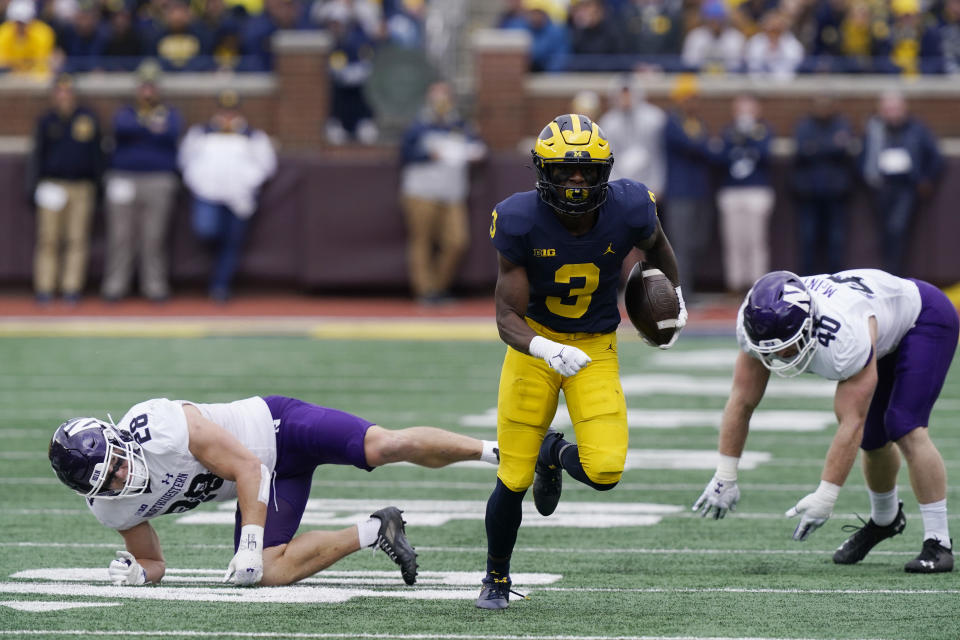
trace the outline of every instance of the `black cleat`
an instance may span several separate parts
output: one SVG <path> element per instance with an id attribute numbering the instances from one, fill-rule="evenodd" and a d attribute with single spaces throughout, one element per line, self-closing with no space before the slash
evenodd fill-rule
<path id="1" fill-rule="evenodd" d="M 903 511 L 903 502 L 899 501 L 897 514 L 893 522 L 885 526 L 879 526 L 871 519 L 860 528 L 853 525 L 844 525 L 843 530 L 856 530 L 835 552 L 833 556 L 833 561 L 838 564 L 854 564 L 862 560 L 875 545 L 884 540 L 899 534 L 905 529 L 906 521 Z"/>
<path id="2" fill-rule="evenodd" d="M 919 555 L 904 566 L 905 571 L 909 573 L 929 573 L 952 572 L 954 564 L 952 550 L 945 547 L 935 538 L 924 539 L 922 550 Z"/>
<path id="3" fill-rule="evenodd" d="M 400 568 L 404 582 L 408 585 L 413 585 L 416 581 L 418 567 L 416 559 L 417 555 L 407 539 L 405 533 L 404 522 L 401 515 L 402 511 L 395 507 L 390 506 L 376 511 L 370 516 L 379 519 L 381 523 L 374 546 L 384 551 Z"/>
<path id="4" fill-rule="evenodd" d="M 541 445 L 535 469 L 535 475 L 533 483 L 533 495 L 536 508 L 541 515 L 548 516 L 554 512 L 559 502 L 562 489 L 562 467 L 549 464 L 551 450 L 556 440 L 563 438 L 563 434 L 551 429 L 546 433 Z"/>
<path id="5" fill-rule="evenodd" d="M 481 592 L 476 602 L 476 608 L 495 610 L 504 609 L 509 606 L 509 596 L 512 593 L 524 599 L 529 599 L 527 596 L 511 589 L 512 582 L 509 576 L 504 576 L 495 571 L 489 571 L 482 581 L 482 587 Z"/>

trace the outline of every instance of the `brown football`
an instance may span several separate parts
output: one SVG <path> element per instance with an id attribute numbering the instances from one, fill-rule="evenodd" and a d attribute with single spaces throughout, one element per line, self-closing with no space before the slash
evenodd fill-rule
<path id="1" fill-rule="evenodd" d="M 651 342 L 659 345 L 666 344 L 673 336 L 679 311 L 679 303 L 674 286 L 660 270 L 640 262 L 633 267 L 627 279 L 624 295 L 624 302 L 627 313 L 634 327 Z"/>

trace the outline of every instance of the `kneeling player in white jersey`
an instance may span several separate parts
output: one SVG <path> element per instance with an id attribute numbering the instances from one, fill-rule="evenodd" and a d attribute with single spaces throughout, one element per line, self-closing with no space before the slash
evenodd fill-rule
<path id="1" fill-rule="evenodd" d="M 462 460 L 483 460 L 497 465 L 497 444 L 427 426 L 390 431 L 351 414 L 282 396 L 266 396 L 213 405 L 156 398 L 134 405 L 116 426 L 94 418 L 76 418 L 59 425 L 47 451 L 53 468 L 60 480 L 86 498 L 88 505 L 101 524 L 119 531 L 126 546 L 108 566 L 114 584 L 137 585 L 160 582 L 166 570 L 159 538 L 148 520 L 162 514 L 186 512 L 204 502 L 237 499 L 234 553 L 224 580 L 243 585 L 285 585 L 304 579 L 363 547 L 380 548 L 399 566 L 405 583 L 414 584 L 417 573 L 416 553 L 407 540 L 400 509 L 393 507 L 382 508 L 354 526 L 335 531 L 314 530 L 295 535 L 305 509 L 315 468 L 323 464 L 352 465 L 368 471 L 387 463 L 404 461 L 428 467 L 440 467 Z"/>
<path id="2" fill-rule="evenodd" d="M 956 308 L 939 289 L 923 281 L 898 278 L 880 270 L 860 269 L 831 274 L 800 277 L 785 271 L 771 272 L 755 282 L 738 314 L 737 335 L 741 350 L 735 365 L 733 388 L 723 413 L 719 443 L 720 460 L 714 476 L 692 508 L 721 519 L 738 502 L 737 471 L 753 411 L 763 397 L 770 371 L 788 377 L 807 371 L 838 382 L 834 403 L 839 425 L 826 457 L 819 487 L 786 512 L 787 517 L 801 517 L 792 538 L 802 541 L 831 516 L 837 496 L 855 461 L 858 446 L 863 450 L 862 463 L 871 504 L 871 518 L 837 549 L 832 559 L 840 565 L 860 562 L 876 544 L 903 531 L 906 522 L 896 484 L 901 452 L 906 460 L 913 490 L 919 504 L 924 530 L 922 552 L 904 566 L 908 573 L 933 573 L 953 570 L 952 544 L 947 523 L 945 463 L 928 435 L 929 418 L 955 353 L 960 325 Z"/>

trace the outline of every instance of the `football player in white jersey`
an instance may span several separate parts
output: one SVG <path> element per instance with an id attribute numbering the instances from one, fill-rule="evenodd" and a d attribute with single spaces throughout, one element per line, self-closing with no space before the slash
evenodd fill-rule
<path id="1" fill-rule="evenodd" d="M 393 507 L 382 508 L 353 526 L 335 531 L 308 531 L 295 535 L 307 503 L 314 469 L 321 464 L 352 465 L 368 471 L 387 463 L 404 461 L 428 467 L 441 467 L 463 459 L 498 463 L 496 443 L 424 426 L 390 431 L 354 415 L 282 396 L 266 396 L 219 404 L 203 404 L 162 398 L 145 401 L 132 407 L 116 425 L 93 418 L 74 418 L 57 427 L 47 453 L 58 478 L 87 499 L 88 506 L 101 523 L 120 532 L 126 546 L 109 565 L 109 574 L 114 584 L 139 585 L 161 581 L 166 567 L 159 539 L 149 520 L 162 514 L 186 512 L 204 502 L 237 499 L 235 553 L 223 580 L 242 585 L 281 585 L 294 583 L 323 569 L 363 547 L 380 548 L 399 566 L 405 583 L 414 584 L 417 573 L 416 553 L 407 540 L 400 509 Z"/>
<path id="2" fill-rule="evenodd" d="M 766 274 L 753 285 L 738 313 L 737 336 L 741 350 L 735 365 L 733 387 L 722 417 L 717 471 L 692 508 L 719 520 L 738 502 L 737 469 L 748 432 L 750 418 L 764 393 L 771 371 L 787 378 L 807 371 L 838 382 L 833 403 L 839 426 L 827 453 L 818 488 L 787 511 L 787 517 L 801 517 L 792 538 L 802 541 L 831 516 L 837 496 L 855 461 L 858 447 L 862 450 L 862 465 L 871 503 L 871 518 L 837 549 L 832 560 L 840 565 L 860 562 L 876 544 L 903 531 L 906 521 L 896 485 L 901 453 L 907 462 L 912 489 L 919 503 L 924 533 L 921 553 L 904 566 L 908 573 L 933 573 L 953 570 L 952 544 L 947 521 L 945 463 L 928 435 L 929 418 L 955 353 L 960 325 L 956 308 L 940 290 L 926 282 L 899 278 L 879 270 L 859 269 L 832 274 L 799 277 L 783 270 Z"/>

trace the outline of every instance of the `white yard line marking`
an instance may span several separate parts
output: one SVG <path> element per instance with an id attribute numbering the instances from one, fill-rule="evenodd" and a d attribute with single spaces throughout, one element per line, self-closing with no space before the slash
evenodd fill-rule
<path id="1" fill-rule="evenodd" d="M 732 383 L 732 376 L 709 377 L 679 374 L 665 374 L 659 373 L 655 375 L 645 374 L 630 374 L 621 376 L 621 383 L 626 396 L 671 395 L 728 397 Z M 787 381 L 778 379 L 771 379 L 763 397 L 794 398 L 832 398 L 836 388 L 836 382 L 813 378 Z"/>
<path id="2" fill-rule="evenodd" d="M 120 606 L 123 603 L 117 602 L 75 602 L 41 601 L 22 600 L 18 601 L 0 601 L 0 606 L 26 612 L 45 612 L 83 608 L 90 608 Z"/>
<path id="3" fill-rule="evenodd" d="M 629 449 L 624 467 L 625 471 L 636 469 L 658 469 L 715 470 L 717 456 L 716 449 Z M 769 452 L 753 451 L 745 451 L 740 457 L 739 470 L 751 470 L 762 464 L 770 462 L 772 456 Z M 451 464 L 449 467 L 485 469 L 491 471 L 491 476 L 495 471 L 495 467 L 487 463 L 479 461 L 466 461 Z M 410 463 L 398 463 L 403 466 L 417 466 Z M 816 460 L 817 464 L 822 464 L 822 460 Z"/>
<path id="4" fill-rule="evenodd" d="M 524 527 L 563 527 L 600 528 L 630 526 L 649 526 L 659 523 L 663 516 L 677 514 L 685 510 L 684 506 L 664 504 L 636 502 L 625 503 L 563 502 L 553 516 L 546 518 L 537 513 L 531 500 L 524 502 Z M 454 520 L 466 520 L 483 521 L 485 512 L 485 500 L 403 500 L 396 503 L 404 510 L 404 518 L 409 526 L 442 526 Z M 301 523 L 313 526 L 350 526 L 381 506 L 381 501 L 373 499 L 310 499 L 307 504 Z M 176 522 L 183 524 L 220 524 L 234 526 L 235 500 L 221 504 L 216 511 L 193 512 L 179 517 Z"/>
<path id="5" fill-rule="evenodd" d="M 947 595 L 960 594 L 960 589 L 811 589 L 789 588 L 749 588 L 727 587 L 690 587 L 602 588 L 578 587 L 574 588 L 554 587 L 543 587 L 538 591 L 575 592 L 648 593 L 734 593 L 757 594 L 784 594 L 807 595 L 837 594 L 850 595 Z"/>
<path id="6" fill-rule="evenodd" d="M 719 427 L 722 414 L 722 409 L 711 410 L 707 409 L 671 410 L 636 408 L 628 408 L 627 413 L 628 425 L 631 430 L 656 429 L 674 429 L 692 427 Z M 778 432 L 813 432 L 822 431 L 836 424 L 835 414 L 831 411 L 773 410 L 761 410 L 754 413 L 751 420 L 751 432 L 773 431 Z M 483 413 L 463 416 L 458 423 L 462 426 L 496 428 L 496 407 Z M 557 428 L 563 429 L 571 424 L 565 405 L 560 405 L 552 424 Z"/>
<path id="7" fill-rule="evenodd" d="M 582 555 L 629 554 L 646 555 L 743 555 L 770 556 L 783 555 L 794 556 L 830 554 L 834 551 L 834 547 L 819 549 L 806 547 L 790 549 L 702 549 L 682 547 L 674 548 L 594 548 L 574 547 L 570 548 L 558 547 L 517 547 L 515 551 L 519 553 L 534 553 L 555 554 L 576 553 Z M 23 542 L 0 542 L 0 547 L 27 548 L 71 548 L 116 549 L 118 545 L 114 543 L 73 543 L 25 541 Z M 469 553 L 474 554 L 486 552 L 486 546 L 439 546 L 417 545 L 419 551 L 439 553 Z M 232 544 L 207 544 L 174 543 L 165 545 L 172 548 L 224 550 L 233 548 Z M 870 556 L 914 556 L 915 550 L 896 551 L 871 550 Z M 168 574 L 192 570 L 181 570 L 170 568 L 166 570 Z M 333 575 L 334 572 L 324 571 L 322 575 Z M 221 574 L 222 570 L 215 570 Z"/>
<path id="8" fill-rule="evenodd" d="M 398 579 L 397 570 L 357 570 L 347 571 L 327 570 L 298 582 L 296 586 L 361 584 L 407 589 Z M 22 570 L 11 574 L 10 578 L 44 581 L 61 584 L 67 582 L 108 583 L 109 579 L 107 569 L 82 567 L 78 568 L 50 568 Z M 418 571 L 417 589 L 427 586 L 439 588 L 446 587 L 478 586 L 484 575 L 482 571 Z M 223 569 L 182 569 L 172 568 L 167 570 L 162 584 L 212 583 L 218 589 L 234 589 L 222 584 Z M 512 577 L 514 582 L 525 586 L 554 584 L 562 579 L 562 575 L 553 573 L 513 573 Z"/>

